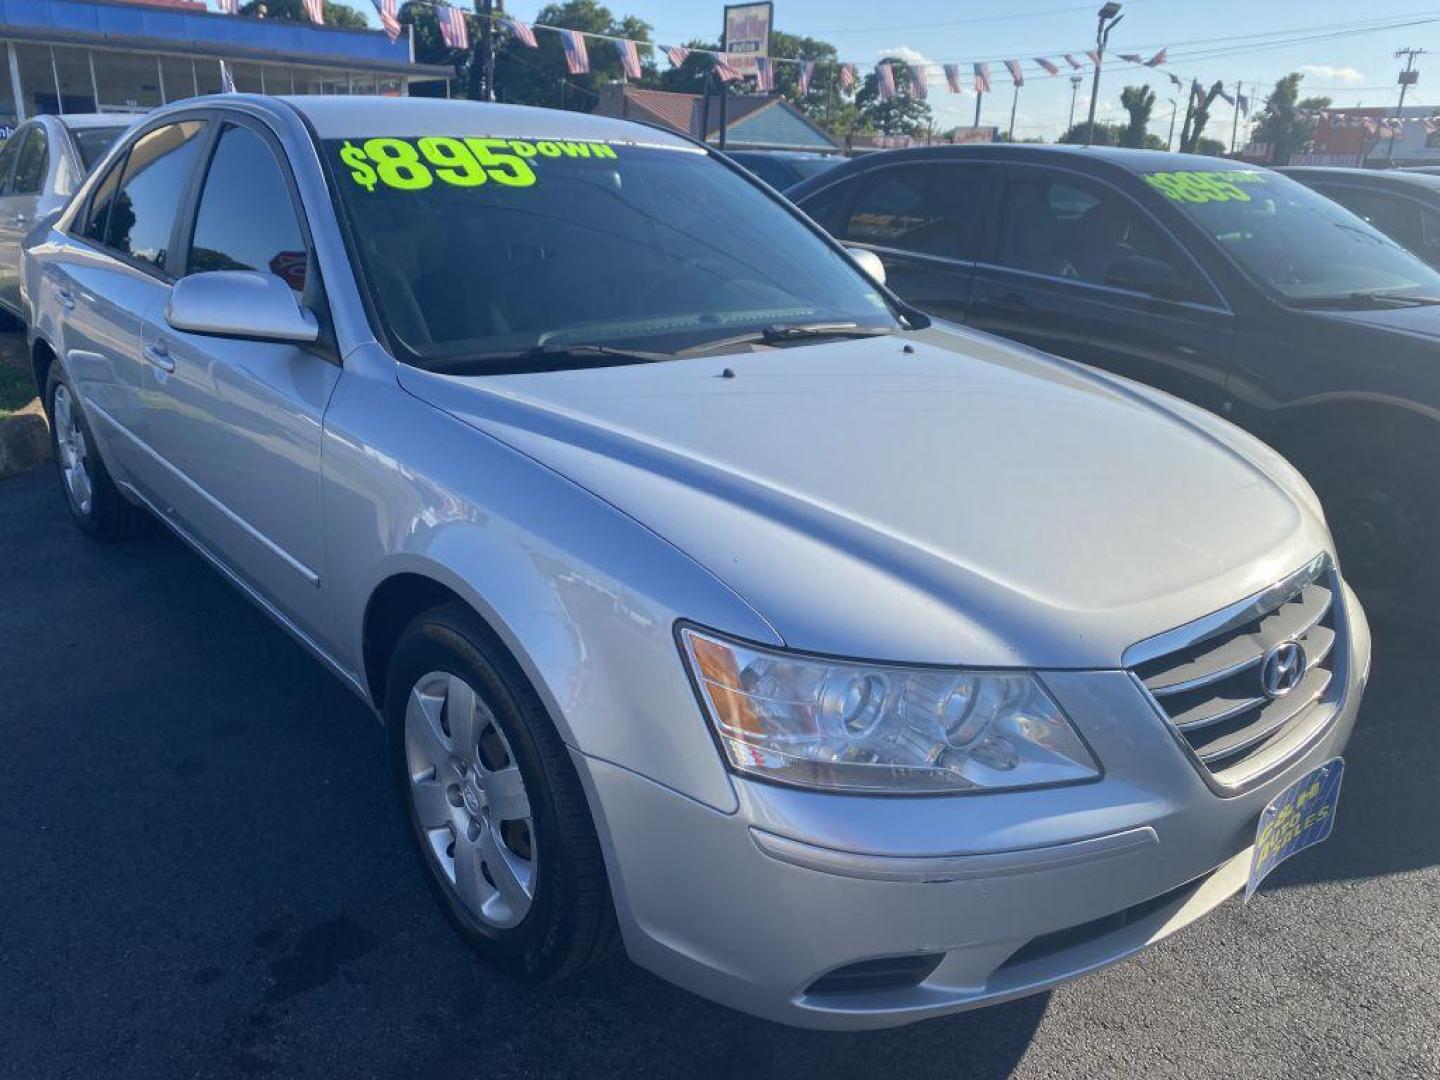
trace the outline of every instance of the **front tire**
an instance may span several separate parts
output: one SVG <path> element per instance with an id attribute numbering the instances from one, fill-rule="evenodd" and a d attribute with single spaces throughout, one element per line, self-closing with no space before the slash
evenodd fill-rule
<path id="1" fill-rule="evenodd" d="M 457 602 L 420 615 L 403 633 L 389 664 L 385 712 L 401 801 L 428 880 L 446 914 L 479 956 L 514 976 L 534 983 L 570 976 L 609 953 L 618 935 L 598 840 L 575 768 L 545 709 L 518 666 L 473 612 Z"/>
<path id="2" fill-rule="evenodd" d="M 52 450 L 72 517 L 79 528 L 93 539 L 109 542 L 123 539 L 137 532 L 144 522 L 144 511 L 129 502 L 120 494 L 101 458 L 79 400 L 58 364 L 53 363 L 50 370 L 45 390 L 51 425 Z"/>

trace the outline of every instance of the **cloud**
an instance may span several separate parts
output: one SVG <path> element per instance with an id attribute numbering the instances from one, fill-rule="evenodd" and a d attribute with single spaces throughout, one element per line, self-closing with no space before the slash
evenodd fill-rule
<path id="1" fill-rule="evenodd" d="M 901 45 L 895 47 L 877 50 L 877 58 L 889 57 L 902 60 L 907 63 L 916 63 L 930 65 L 935 65 L 937 62 L 927 56 L 921 51 L 907 45 Z"/>
<path id="2" fill-rule="evenodd" d="M 1353 67 L 1339 67 L 1323 64 L 1311 64 L 1302 66 L 1298 69 L 1301 73 L 1321 79 L 1331 80 L 1347 84 L 1353 84 L 1361 82 L 1364 78 L 1363 74 Z"/>

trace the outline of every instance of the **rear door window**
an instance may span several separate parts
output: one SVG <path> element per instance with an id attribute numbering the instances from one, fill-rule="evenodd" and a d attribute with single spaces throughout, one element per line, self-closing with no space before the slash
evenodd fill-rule
<path id="1" fill-rule="evenodd" d="M 37 125 L 30 129 L 18 156 L 11 192 L 16 195 L 32 195 L 41 193 L 48 166 L 48 145 L 44 129 Z"/>
<path id="2" fill-rule="evenodd" d="M 134 260 L 164 269 L 178 210 L 183 201 L 200 148 L 204 121 L 192 120 L 162 126 L 143 135 L 132 145 L 126 159 L 123 178 L 109 208 L 102 241 L 105 246 Z"/>
<path id="3" fill-rule="evenodd" d="M 882 167 L 866 175 L 848 212 L 841 234 L 844 239 L 915 253 L 956 258 L 966 257 L 970 249 L 972 228 L 983 193 L 984 167 L 948 164 L 917 164 Z"/>
<path id="4" fill-rule="evenodd" d="M 22 146 L 31 128 L 23 126 L 8 138 L 0 149 L 0 195 L 7 195 L 12 193 L 11 176 Z"/>

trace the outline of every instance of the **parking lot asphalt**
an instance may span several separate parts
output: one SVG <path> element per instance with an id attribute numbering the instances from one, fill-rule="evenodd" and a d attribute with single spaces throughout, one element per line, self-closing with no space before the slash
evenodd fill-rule
<path id="1" fill-rule="evenodd" d="M 71 525 L 50 467 L 0 483 L 0 1053 L 0 1077 L 428 1077 L 1079 1077 L 1432 1077 L 1440 1075 L 1440 709 L 1436 639 L 1380 629 L 1373 683 L 1352 745 L 1335 836 L 1280 869 L 1248 908 L 1235 901 L 1150 952 L 1044 996 L 888 1032 L 840 1035 L 791 1030 L 736 1014 L 666 985 L 618 957 L 570 985 L 535 991 L 484 970 L 450 932 L 420 877 L 396 808 L 380 726 L 350 694 L 180 543 L 161 533 L 109 548 L 86 541 Z"/>

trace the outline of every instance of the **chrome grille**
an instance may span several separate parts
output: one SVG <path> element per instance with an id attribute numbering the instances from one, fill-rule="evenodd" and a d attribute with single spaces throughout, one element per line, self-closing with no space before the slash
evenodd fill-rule
<path id="1" fill-rule="evenodd" d="M 1130 668 L 1205 771 L 1223 788 L 1242 786 L 1295 754 L 1324 723 L 1344 681 L 1336 676 L 1343 628 L 1338 602 L 1339 582 L 1327 558 L 1321 557 L 1266 592 L 1215 616 L 1135 647 L 1126 655 L 1138 654 Z M 1294 673 L 1280 688 L 1265 686 L 1266 659 L 1279 650 L 1270 672 L 1288 672 L 1281 661 L 1298 660 Z M 1298 658 L 1285 644 L 1299 644 Z"/>

